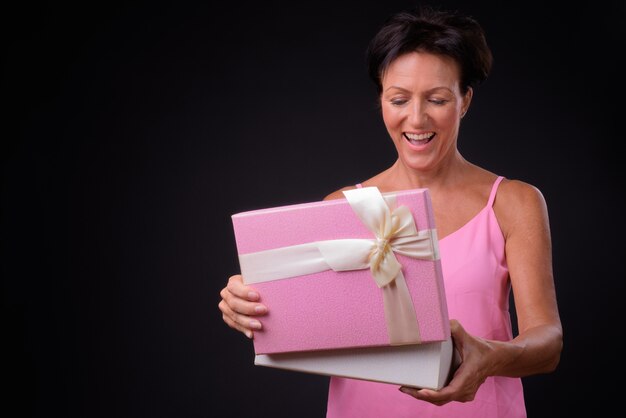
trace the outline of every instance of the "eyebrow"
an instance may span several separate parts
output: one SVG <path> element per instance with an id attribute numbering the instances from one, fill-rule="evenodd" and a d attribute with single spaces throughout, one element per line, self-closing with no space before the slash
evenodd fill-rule
<path id="1" fill-rule="evenodd" d="M 449 88 L 445 86 L 438 86 L 427 90 L 427 93 L 430 93 L 439 90 L 443 89 L 450 92 L 450 94 L 454 92 Z M 395 86 L 393 85 L 384 90 L 385 93 L 389 90 L 394 89 L 400 90 L 405 92 L 409 92 L 409 90 L 399 86 Z"/>

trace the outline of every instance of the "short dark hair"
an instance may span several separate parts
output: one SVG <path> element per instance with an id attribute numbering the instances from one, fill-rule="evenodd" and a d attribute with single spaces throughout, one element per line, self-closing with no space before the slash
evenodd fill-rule
<path id="1" fill-rule="evenodd" d="M 382 78 L 390 63 L 400 56 L 410 52 L 423 51 L 452 58 L 460 66 L 460 87 L 463 94 L 467 92 L 469 87 L 474 87 L 486 80 L 491 70 L 493 59 L 491 51 L 486 41 L 484 30 L 474 18 L 451 11 L 438 10 L 431 7 L 419 7 L 394 14 L 387 19 L 369 44 L 366 51 L 366 61 L 369 75 L 376 85 L 378 94 L 382 94 Z"/>

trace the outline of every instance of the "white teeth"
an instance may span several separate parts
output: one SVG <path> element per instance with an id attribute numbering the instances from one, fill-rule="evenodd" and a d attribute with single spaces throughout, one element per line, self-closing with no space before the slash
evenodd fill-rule
<path id="1" fill-rule="evenodd" d="M 409 133 L 405 133 L 406 137 L 412 140 L 422 140 L 429 139 L 433 137 L 435 133 L 433 132 L 428 132 L 430 133 L 415 134 Z"/>

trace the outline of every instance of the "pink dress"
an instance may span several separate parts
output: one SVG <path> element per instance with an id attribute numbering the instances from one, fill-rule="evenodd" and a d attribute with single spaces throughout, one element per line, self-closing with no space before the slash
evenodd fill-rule
<path id="1" fill-rule="evenodd" d="M 450 319 L 458 319 L 463 327 L 471 334 L 494 340 L 509 340 L 513 337 L 509 309 L 510 284 L 505 256 L 505 241 L 493 210 L 497 189 L 503 177 L 498 177 L 494 183 L 486 206 L 460 229 L 440 240 L 440 251 L 449 315 Z M 400 392 L 396 385 L 334 377 L 330 379 L 327 413 L 327 418 L 398 418 L 411 417 L 516 418 L 526 417 L 521 378 L 488 377 L 470 403 L 451 402 L 443 406 L 436 406 L 413 398 Z"/>

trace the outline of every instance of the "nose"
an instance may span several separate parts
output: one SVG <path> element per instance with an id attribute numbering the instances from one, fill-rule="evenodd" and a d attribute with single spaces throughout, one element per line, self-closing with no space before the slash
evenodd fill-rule
<path id="1" fill-rule="evenodd" d="M 418 101 L 414 101 L 411 106 L 408 107 L 409 114 L 408 119 L 411 125 L 414 126 L 419 127 L 423 126 L 426 122 L 428 118 L 427 111 L 426 113 L 426 108 L 423 104 Z"/>

